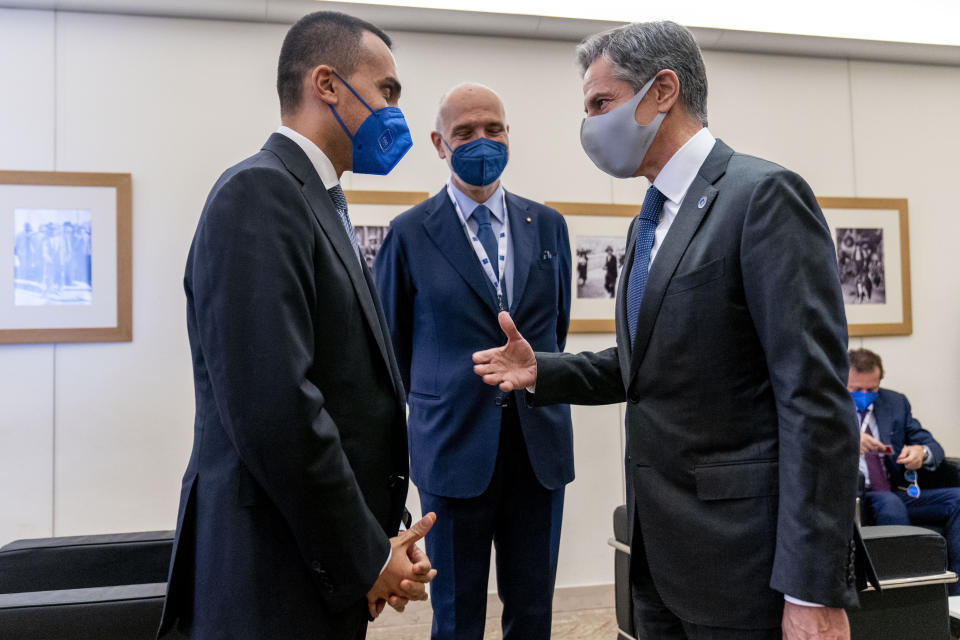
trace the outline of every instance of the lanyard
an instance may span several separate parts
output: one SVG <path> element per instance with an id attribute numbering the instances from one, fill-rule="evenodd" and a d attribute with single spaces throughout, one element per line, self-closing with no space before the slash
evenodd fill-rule
<path id="1" fill-rule="evenodd" d="M 870 420 L 873 413 L 873 405 L 871 404 L 866 411 L 860 424 L 860 432 L 862 433 L 867 430 L 870 426 Z"/>
<path id="2" fill-rule="evenodd" d="M 467 235 L 476 254 L 488 278 L 495 287 L 499 308 L 503 311 L 503 291 L 501 282 L 494 272 L 489 257 L 476 234 L 470 230 L 466 222 L 466 218 L 458 202 L 452 187 L 448 181 L 447 188 L 447 193 L 455 208 L 464 231 Z M 501 193 L 504 218 L 501 231 L 498 237 L 498 254 L 497 258 L 499 267 L 498 271 L 503 272 L 506 264 L 507 230 L 508 226 L 506 201 L 505 200 L 505 189 Z"/>

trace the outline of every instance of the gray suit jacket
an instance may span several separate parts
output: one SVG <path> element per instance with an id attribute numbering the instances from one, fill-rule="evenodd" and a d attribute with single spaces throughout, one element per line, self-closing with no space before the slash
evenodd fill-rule
<path id="1" fill-rule="evenodd" d="M 630 510 L 634 559 L 645 556 L 653 579 L 666 605 L 682 618 L 703 625 L 742 628 L 776 626 L 783 610 L 782 594 L 837 607 L 855 604 L 853 521 L 856 492 L 858 441 L 856 416 L 847 391 L 846 325 L 834 251 L 826 222 L 808 185 L 796 174 L 761 159 L 739 154 L 719 140 L 699 171 L 651 267 L 632 348 L 625 317 L 625 281 L 632 264 L 636 224 L 631 225 L 626 260 L 617 293 L 617 346 L 599 353 L 539 354 L 535 405 L 561 402 L 597 404 L 627 401 L 625 477 Z"/>

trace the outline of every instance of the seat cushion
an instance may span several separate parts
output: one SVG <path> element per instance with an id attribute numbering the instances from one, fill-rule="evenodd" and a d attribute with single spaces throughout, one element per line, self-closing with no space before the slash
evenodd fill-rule
<path id="1" fill-rule="evenodd" d="M 0 593 L 36 592 L 121 585 L 159 583 L 166 582 L 172 548 L 173 530 L 51 538 L 15 541 L 0 548 Z"/>
<path id="2" fill-rule="evenodd" d="M 887 580 L 941 574 L 947 570 L 946 542 L 938 533 L 924 528 L 909 526 L 866 526 L 861 529 L 864 543 L 876 570 L 878 578 L 882 581 Z"/>

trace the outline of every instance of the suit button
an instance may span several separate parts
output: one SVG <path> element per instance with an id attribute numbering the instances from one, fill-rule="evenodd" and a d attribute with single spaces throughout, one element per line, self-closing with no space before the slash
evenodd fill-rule
<path id="1" fill-rule="evenodd" d="M 631 394 L 629 397 L 629 401 L 633 404 L 638 404 L 640 400 L 639 395 L 637 394 Z"/>

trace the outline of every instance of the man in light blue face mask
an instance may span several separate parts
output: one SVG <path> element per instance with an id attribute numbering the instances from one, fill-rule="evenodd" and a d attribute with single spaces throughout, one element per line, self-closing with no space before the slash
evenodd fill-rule
<path id="1" fill-rule="evenodd" d="M 747 640 L 849 638 L 845 608 L 857 603 L 854 561 L 857 436 L 853 405 L 845 388 L 847 334 L 833 242 L 813 192 L 800 176 L 775 164 L 736 152 L 711 134 L 707 126 L 707 74 L 699 49 L 690 31 L 670 21 L 628 24 L 589 38 L 578 47 L 585 115 L 579 132 L 583 150 L 599 169 L 615 179 L 645 179 L 649 188 L 628 233 L 626 254 L 616 293 L 616 345 L 602 352 L 577 354 L 541 353 L 505 313 L 501 318 L 508 345 L 474 354 L 477 375 L 503 390 L 527 388 L 534 407 L 562 402 L 590 404 L 626 403 L 626 492 L 630 531 L 634 635 L 665 640 L 712 638 Z"/>
<path id="2" fill-rule="evenodd" d="M 426 600 L 425 586 L 436 573 L 416 542 L 428 532 L 436 517 L 430 513 L 406 531 L 398 532 L 407 492 L 408 463 L 403 385 L 369 271 L 361 258 L 340 179 L 345 171 L 387 174 L 409 148 L 410 138 L 398 107 L 400 83 L 389 36 L 374 25 L 341 13 L 322 11 L 305 16 L 289 30 L 280 51 L 277 80 L 282 125 L 255 154 L 225 171 L 210 191 L 190 249 L 184 281 L 196 396 L 194 448 L 183 479 L 175 547 L 183 551 L 174 554 L 159 637 L 248 639 L 313 637 L 361 640 L 368 622 L 388 604 L 401 611 L 410 599 Z"/>
<path id="3" fill-rule="evenodd" d="M 481 638 L 484 631 L 491 545 L 496 544 L 498 588 L 503 604 L 504 640 L 546 640 L 551 634 L 551 608 L 565 485 L 573 479 L 572 433 L 568 406 L 529 409 L 518 393 L 503 393 L 481 384 L 472 373 L 468 354 L 498 337 L 497 311 L 508 308 L 530 337 L 545 351 L 563 351 L 569 318 L 571 266 L 567 231 L 560 213 L 505 190 L 500 179 L 509 157 L 509 130 L 500 98 L 489 87 L 462 83 L 443 96 L 431 142 L 451 173 L 448 182 L 436 195 L 394 219 L 373 269 L 408 392 L 411 478 L 419 489 L 423 510 L 437 512 L 437 523 L 425 544 L 439 575 L 431 585 L 434 640 Z"/>

